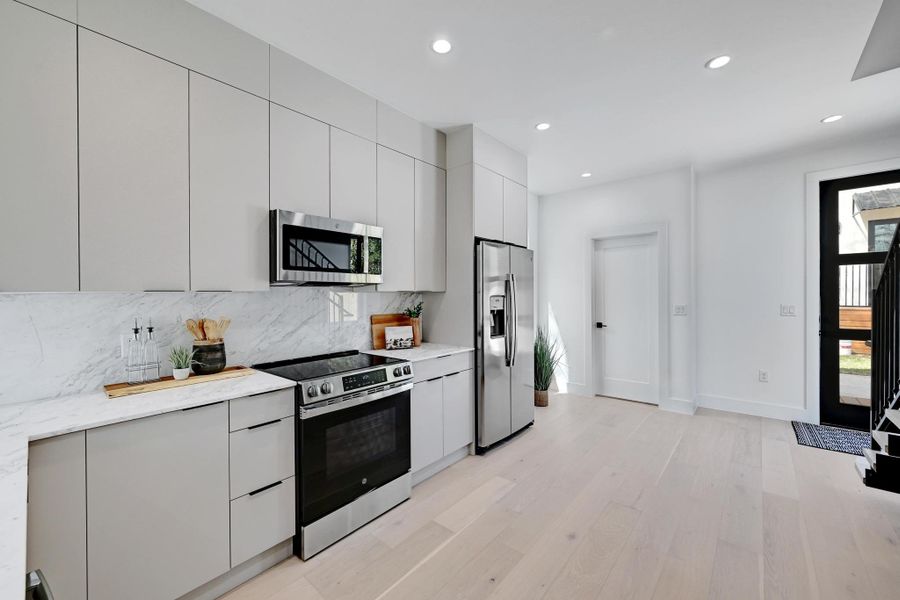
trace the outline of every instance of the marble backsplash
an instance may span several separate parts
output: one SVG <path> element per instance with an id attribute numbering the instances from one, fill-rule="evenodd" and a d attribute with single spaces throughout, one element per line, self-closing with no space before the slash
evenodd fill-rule
<path id="1" fill-rule="evenodd" d="M 187 318 L 232 318 L 232 323 L 225 337 L 228 365 L 249 364 L 349 349 L 366 349 L 371 347 L 369 316 L 376 313 L 397 312 L 420 301 L 421 296 L 413 293 L 358 292 L 335 288 L 285 287 L 262 292 L 196 293 L 86 293 L 0 294 L 0 405 L 98 390 L 102 385 L 123 380 L 124 360 L 120 355 L 120 337 L 129 335 L 134 317 L 152 318 L 163 361 L 163 374 L 171 374 L 171 367 L 166 359 L 171 344 L 190 345 L 192 338 L 183 325 Z"/>

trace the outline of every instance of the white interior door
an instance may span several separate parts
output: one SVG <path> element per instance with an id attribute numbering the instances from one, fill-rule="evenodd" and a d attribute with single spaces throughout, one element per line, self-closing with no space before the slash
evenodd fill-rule
<path id="1" fill-rule="evenodd" d="M 593 326 L 594 352 L 595 393 L 599 395 L 658 404 L 659 374 L 659 284 L 657 235 L 649 234 L 595 241 L 593 274 L 594 286 L 594 321 Z"/>

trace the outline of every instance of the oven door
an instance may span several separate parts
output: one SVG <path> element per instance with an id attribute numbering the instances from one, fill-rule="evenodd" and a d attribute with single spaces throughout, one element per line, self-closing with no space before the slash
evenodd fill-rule
<path id="1" fill-rule="evenodd" d="M 281 210 L 272 210 L 270 220 L 270 283 L 277 285 L 296 285 L 301 283 L 327 285 L 364 285 L 382 282 L 381 261 L 382 228 L 378 227 Z"/>
<path id="2" fill-rule="evenodd" d="M 298 461 L 299 467 L 298 488 L 298 511 L 300 524 L 306 526 L 372 490 L 410 471 L 410 392 L 413 384 L 409 383 L 391 389 L 378 391 L 340 404 L 300 411 L 298 430 Z"/>

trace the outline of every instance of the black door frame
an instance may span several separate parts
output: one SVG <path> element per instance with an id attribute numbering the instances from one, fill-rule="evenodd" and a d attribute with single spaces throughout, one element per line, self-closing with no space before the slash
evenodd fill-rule
<path id="1" fill-rule="evenodd" d="M 839 342 L 845 340 L 867 341 L 871 339 L 871 331 L 840 328 L 839 283 L 841 265 L 884 263 L 888 252 L 872 252 L 839 254 L 839 232 L 838 196 L 841 191 L 900 182 L 900 169 L 820 182 L 820 332 L 820 388 L 819 392 L 820 418 L 821 423 L 864 430 L 869 430 L 870 408 L 840 403 Z"/>

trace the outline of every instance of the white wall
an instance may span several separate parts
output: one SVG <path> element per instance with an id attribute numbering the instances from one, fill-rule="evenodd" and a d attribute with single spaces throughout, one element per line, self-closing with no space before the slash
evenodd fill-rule
<path id="1" fill-rule="evenodd" d="M 818 346 L 807 341 L 808 327 L 815 327 L 818 297 L 815 288 L 807 292 L 806 279 L 818 276 L 806 269 L 807 235 L 806 174 L 900 157 L 900 136 L 894 135 L 817 150 L 772 156 L 713 172 L 701 172 L 697 178 L 697 385 L 699 405 L 786 419 L 818 420 L 817 389 L 805 383 L 807 350 L 817 365 Z M 793 318 L 779 317 L 779 304 L 796 304 L 799 316 Z M 768 370 L 769 383 L 758 382 L 758 370 Z M 804 315 L 808 303 L 814 312 Z M 815 227 L 817 215 L 809 220 Z"/>
<path id="2" fill-rule="evenodd" d="M 585 189 L 541 197 L 538 222 L 540 245 L 538 258 L 539 286 L 539 316 L 541 324 L 547 326 L 551 311 L 565 349 L 566 363 L 559 373 L 559 385 L 577 393 L 590 393 L 592 379 L 591 354 L 592 319 L 589 298 L 590 284 L 590 239 L 619 230 L 647 224 L 666 224 L 668 229 L 669 295 L 667 300 L 669 319 L 669 365 L 661 365 L 661 378 L 668 381 L 668 392 L 660 404 L 665 408 L 688 410 L 692 403 L 691 322 L 693 311 L 690 305 L 691 285 L 691 215 L 692 173 L 690 167 L 638 178 L 609 183 Z M 687 304 L 689 316 L 671 317 L 672 304 Z"/>

